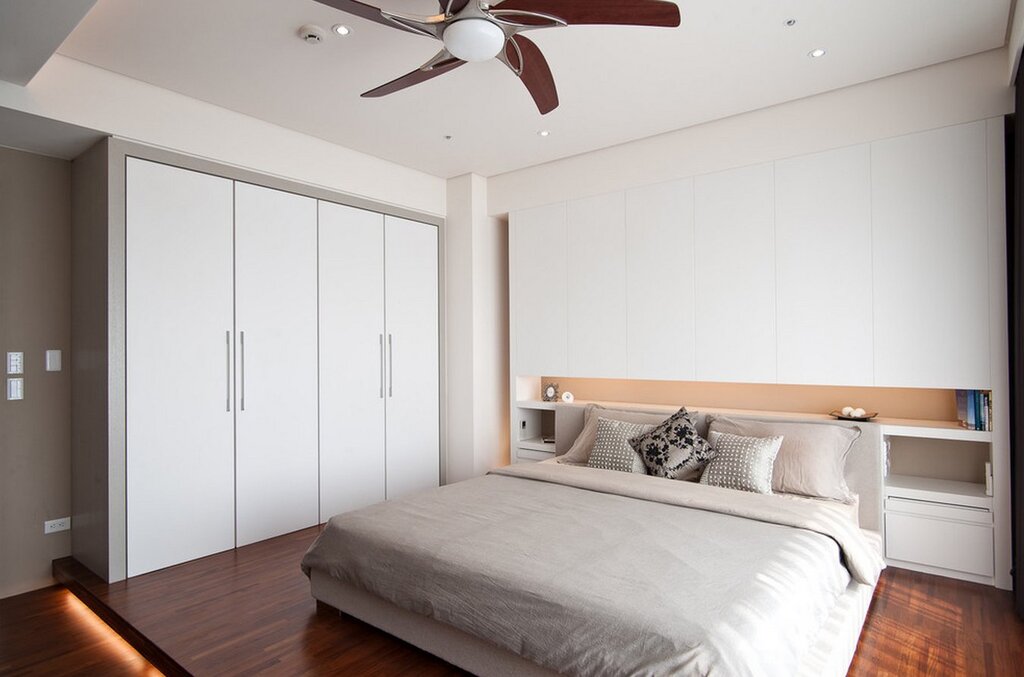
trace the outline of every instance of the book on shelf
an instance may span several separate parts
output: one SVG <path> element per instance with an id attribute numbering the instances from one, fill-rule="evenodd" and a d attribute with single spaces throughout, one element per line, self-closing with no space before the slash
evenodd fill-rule
<path id="1" fill-rule="evenodd" d="M 962 427 L 970 430 L 987 431 L 992 431 L 992 415 L 991 392 L 982 390 L 956 390 L 957 417 Z"/>

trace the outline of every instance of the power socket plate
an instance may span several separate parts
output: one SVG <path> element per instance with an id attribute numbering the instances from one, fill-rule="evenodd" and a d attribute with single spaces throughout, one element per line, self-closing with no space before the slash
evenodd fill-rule
<path id="1" fill-rule="evenodd" d="M 70 530 L 71 526 L 71 517 L 64 517 L 44 522 L 44 534 L 48 534 Z"/>

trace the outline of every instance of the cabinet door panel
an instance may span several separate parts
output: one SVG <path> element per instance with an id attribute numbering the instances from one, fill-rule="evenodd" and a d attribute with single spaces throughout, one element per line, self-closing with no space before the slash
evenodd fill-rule
<path id="1" fill-rule="evenodd" d="M 232 182 L 220 178 L 129 158 L 126 172 L 127 518 L 127 574 L 133 576 L 234 547 L 234 414 L 231 402 L 232 258 Z"/>
<path id="2" fill-rule="evenodd" d="M 236 187 L 236 320 L 239 356 L 236 455 L 237 543 L 243 545 L 318 524 L 317 344 L 317 207 L 314 199 L 237 182 Z"/>
<path id="3" fill-rule="evenodd" d="M 949 388 L 989 388 L 989 362 L 987 175 L 985 122 L 977 122 L 872 143 L 875 376 L 876 385 Z"/>
<path id="4" fill-rule="evenodd" d="M 566 269 L 567 253 L 566 212 L 564 203 L 512 213 L 510 220 L 510 284 L 514 331 L 511 348 L 514 352 L 513 376 L 559 376 L 568 374 L 566 295 Z"/>
<path id="5" fill-rule="evenodd" d="M 640 379 L 693 380 L 695 376 L 694 348 L 696 311 L 694 284 L 693 179 L 629 190 L 626 194 L 626 258 L 628 378 Z"/>
<path id="6" fill-rule="evenodd" d="M 319 202 L 320 455 L 320 519 L 381 501 L 385 499 L 384 339 L 384 215 L 326 202 Z"/>
<path id="7" fill-rule="evenodd" d="M 626 323 L 625 202 L 624 193 L 614 193 L 568 202 L 567 207 L 568 254 L 567 259 L 567 308 L 568 376 L 619 378 L 626 377 Z"/>
<path id="8" fill-rule="evenodd" d="M 787 384 L 873 385 L 870 147 L 862 145 L 777 162 L 775 168 L 777 297 L 778 309 L 778 381 Z"/>
<path id="9" fill-rule="evenodd" d="M 434 226 L 387 216 L 385 222 L 385 297 L 387 366 L 386 429 L 386 494 L 388 499 L 399 498 L 414 492 L 438 486 L 440 467 L 439 444 L 439 352 L 438 323 L 438 230 Z"/>
<path id="10" fill-rule="evenodd" d="M 775 274 L 773 216 L 773 166 L 766 164 L 697 177 L 695 181 L 696 299 L 697 306 L 696 371 L 698 381 L 776 382 Z"/>

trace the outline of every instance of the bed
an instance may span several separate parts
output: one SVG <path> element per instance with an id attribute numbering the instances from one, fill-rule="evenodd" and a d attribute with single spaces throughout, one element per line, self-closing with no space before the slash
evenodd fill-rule
<path id="1" fill-rule="evenodd" d="M 881 475 L 881 434 L 875 425 L 857 424 L 862 432 L 847 456 L 846 480 L 859 499 L 854 510 L 835 502 L 749 493 L 688 482 L 547 462 L 499 468 L 486 476 L 334 517 L 302 561 L 314 596 L 321 604 L 361 619 L 477 675 L 579 674 L 840 675 L 847 672 L 883 562 L 877 548 Z M 568 408 L 558 434 L 570 438 L 582 424 Z"/>

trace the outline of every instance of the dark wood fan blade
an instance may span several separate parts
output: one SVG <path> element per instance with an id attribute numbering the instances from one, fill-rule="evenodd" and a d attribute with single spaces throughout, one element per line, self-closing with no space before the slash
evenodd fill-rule
<path id="1" fill-rule="evenodd" d="M 521 70 L 519 77 L 530 93 L 542 115 L 546 114 L 558 107 L 559 103 L 555 83 L 547 61 L 536 44 L 522 35 L 515 35 L 506 43 L 505 54 L 506 62 L 514 71 Z M 513 40 L 520 50 L 511 44 Z M 520 63 L 520 53 L 522 59 Z"/>
<path id="2" fill-rule="evenodd" d="M 441 60 L 433 59 L 427 65 L 434 64 L 429 70 L 418 69 L 362 94 L 361 97 L 374 98 L 382 97 L 423 82 L 443 74 L 465 64 L 465 62 L 450 56 Z"/>
<path id="3" fill-rule="evenodd" d="M 450 14 L 454 15 L 456 14 L 466 7 L 470 0 L 451 0 Z M 449 8 L 449 0 L 438 0 L 441 13 L 445 13 Z"/>
<path id="4" fill-rule="evenodd" d="M 491 8 L 503 12 L 501 18 L 518 22 L 527 25 L 542 25 L 550 22 L 526 15 L 520 16 L 504 13 L 513 11 L 534 12 L 559 17 L 571 25 L 605 24 L 669 27 L 678 27 L 680 23 L 679 7 L 674 3 L 662 0 L 506 0 Z"/>
<path id="5" fill-rule="evenodd" d="M 379 8 L 354 0 L 316 0 L 317 2 L 359 17 L 401 30 L 418 34 L 416 31 L 402 26 L 384 17 L 381 13 Z"/>

